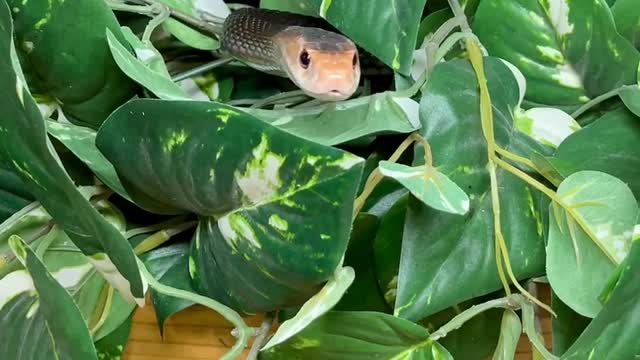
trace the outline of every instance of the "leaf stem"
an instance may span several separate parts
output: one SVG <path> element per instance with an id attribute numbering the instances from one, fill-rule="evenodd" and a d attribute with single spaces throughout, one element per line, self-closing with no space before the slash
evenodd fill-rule
<path id="1" fill-rule="evenodd" d="M 377 167 L 375 168 L 368 177 L 362 192 L 355 200 L 353 216 L 354 218 L 358 215 L 367 199 L 381 180 L 384 178 Z M 420 141 L 419 138 L 425 139 L 414 131 L 404 140 L 389 158 L 388 161 L 395 163 L 410 146 L 416 141 Z M 430 163 L 431 153 L 430 148 L 427 142 L 427 148 L 425 148 L 425 159 L 427 159 L 427 152 L 429 155 L 428 160 Z"/>
<path id="2" fill-rule="evenodd" d="M 435 341 L 446 336 L 449 333 L 461 327 L 465 323 L 477 315 L 485 311 L 495 308 L 505 308 L 514 310 L 518 310 L 521 306 L 522 303 L 526 301 L 520 294 L 513 294 L 505 297 L 488 301 L 480 304 L 474 305 L 457 315 L 448 322 L 440 327 L 438 330 L 430 334 L 429 339 Z"/>
<path id="3" fill-rule="evenodd" d="M 267 105 L 284 100 L 297 99 L 301 97 L 308 97 L 302 90 L 292 90 L 294 91 L 284 92 L 269 96 L 257 102 L 250 106 L 250 108 L 261 108 Z"/>
<path id="4" fill-rule="evenodd" d="M 188 70 L 182 73 L 178 74 L 172 78 L 172 81 L 177 82 L 181 81 L 188 78 L 194 77 L 216 68 L 220 66 L 224 65 L 234 60 L 232 57 L 223 57 L 213 61 L 203 64 Z"/>
<path id="5" fill-rule="evenodd" d="M 158 14 L 151 19 L 145 28 L 142 38 L 142 42 L 147 45 L 151 45 L 150 39 L 152 34 L 154 30 L 166 20 L 170 15 L 170 13 L 166 7 L 160 7 Z"/>
<path id="6" fill-rule="evenodd" d="M 257 360 L 260 350 L 264 345 L 268 336 L 269 332 L 273 325 L 275 321 L 275 317 L 272 312 L 267 312 L 264 316 L 263 322 L 256 332 L 256 336 L 254 342 L 248 355 L 246 360 Z"/>
<path id="7" fill-rule="evenodd" d="M 229 360 L 237 358 L 242 352 L 247 345 L 250 338 L 254 333 L 254 329 L 247 326 L 241 316 L 235 311 L 227 306 L 207 297 L 197 294 L 165 285 L 156 280 L 150 272 L 146 268 L 143 262 L 139 259 L 137 259 L 139 269 L 142 276 L 148 283 L 150 287 L 160 293 L 165 295 L 187 300 L 203 305 L 219 313 L 236 327 L 238 334 L 238 339 L 232 347 L 220 360 Z"/>
<path id="8" fill-rule="evenodd" d="M 619 87 L 610 91 L 600 95 L 592 99 L 578 108 L 578 109 L 571 114 L 571 117 L 575 119 L 594 106 L 599 104 L 603 102 L 608 99 L 618 95 L 624 90 L 634 88 L 638 88 L 638 85 L 625 85 L 620 87 Z"/>
<path id="9" fill-rule="evenodd" d="M 463 9 L 462 8 L 458 1 L 459 0 L 448 0 L 449 5 L 460 27 L 463 32 L 471 32 L 471 28 L 470 27 Z"/>
<path id="10" fill-rule="evenodd" d="M 175 227 L 161 230 L 151 235 L 146 238 L 134 248 L 135 255 L 139 255 L 149 251 L 161 245 L 170 239 L 174 236 L 184 231 L 197 225 L 198 221 L 194 221 L 190 222 L 187 222 Z"/>

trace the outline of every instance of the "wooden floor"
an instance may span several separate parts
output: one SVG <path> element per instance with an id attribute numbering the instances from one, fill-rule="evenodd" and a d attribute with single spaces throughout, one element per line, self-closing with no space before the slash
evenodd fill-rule
<path id="1" fill-rule="evenodd" d="M 136 310 L 133 327 L 123 360 L 188 360 L 205 359 L 212 360 L 219 359 L 233 343 L 234 339 L 230 333 L 232 326 L 223 318 L 212 311 L 199 306 L 192 307 L 175 315 L 166 322 L 164 341 L 160 336 L 152 303 L 148 302 L 144 308 Z M 532 360 L 531 347 L 527 338 L 522 336 L 517 351 L 516 360 Z M 541 324 L 547 347 L 550 348 L 551 342 L 551 320 L 544 311 L 541 315 Z M 258 327 L 261 322 L 261 318 L 257 316 L 245 319 L 250 326 Z M 548 289 L 545 294 L 541 292 L 541 298 L 547 303 Z M 247 355 L 248 349 L 243 358 Z"/>

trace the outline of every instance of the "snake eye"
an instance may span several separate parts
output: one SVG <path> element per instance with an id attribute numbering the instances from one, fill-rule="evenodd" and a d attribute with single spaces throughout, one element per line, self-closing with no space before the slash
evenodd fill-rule
<path id="1" fill-rule="evenodd" d="M 354 54 L 352 62 L 354 69 L 355 67 L 358 63 L 358 58 L 357 54 Z"/>
<path id="2" fill-rule="evenodd" d="M 299 57 L 301 65 L 304 69 L 307 69 L 311 61 L 310 57 L 306 49 L 303 49 Z"/>

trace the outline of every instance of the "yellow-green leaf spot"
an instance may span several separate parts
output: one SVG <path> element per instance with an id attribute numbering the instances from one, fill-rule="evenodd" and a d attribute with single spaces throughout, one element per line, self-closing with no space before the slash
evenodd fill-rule
<path id="1" fill-rule="evenodd" d="M 231 109 L 223 108 L 219 108 L 218 111 L 217 118 L 222 122 L 226 124 L 230 117 L 234 115 L 238 115 L 238 112 L 235 111 Z"/>
<path id="2" fill-rule="evenodd" d="M 321 16 L 319 17 L 326 18 L 327 12 L 332 2 L 332 0 L 323 0 L 320 6 L 320 10 L 319 14 Z"/>
<path id="3" fill-rule="evenodd" d="M 287 231 L 288 229 L 288 222 L 277 214 L 274 214 L 269 217 L 269 225 L 281 231 Z"/>
<path id="4" fill-rule="evenodd" d="M 524 112 L 516 113 L 515 122 L 516 128 L 539 142 L 555 148 L 570 135 L 580 128 L 580 125 L 568 114 L 561 110 L 553 108 L 541 108 L 532 108 Z"/>
<path id="5" fill-rule="evenodd" d="M 327 240 L 331 239 L 331 236 L 327 234 L 320 234 L 320 238 L 323 240 Z"/>
<path id="6" fill-rule="evenodd" d="M 320 341 L 316 339 L 298 337 L 291 345 L 294 349 L 298 349 L 298 350 L 306 348 L 317 347 L 321 346 L 320 345 Z"/>
<path id="7" fill-rule="evenodd" d="M 244 196 L 250 203 L 255 204 L 274 195 L 282 185 L 279 173 L 281 167 L 284 162 L 285 158 L 275 153 L 268 151 L 268 141 L 266 135 L 263 135 L 260 144 L 252 150 L 253 158 L 247 164 L 243 175 L 236 171 L 235 176 L 236 181 Z"/>
<path id="8" fill-rule="evenodd" d="M 188 265 L 189 273 L 191 278 L 194 279 L 195 279 L 197 271 L 196 263 L 195 262 L 194 258 L 190 256 L 189 258 Z"/>
<path id="9" fill-rule="evenodd" d="M 237 251 L 239 242 L 244 240 L 256 248 L 260 249 L 261 245 L 255 235 L 255 233 L 249 222 L 241 215 L 237 213 L 234 213 L 224 216 L 218 220 L 218 226 L 223 237 L 230 247 Z"/>
<path id="10" fill-rule="evenodd" d="M 170 135 L 166 140 L 163 147 L 164 152 L 167 153 L 172 152 L 174 148 L 183 144 L 184 144 L 188 137 L 188 135 L 184 129 L 178 131 L 173 131 Z"/>
<path id="11" fill-rule="evenodd" d="M 573 88 L 580 89 L 584 88 L 581 77 L 573 67 L 569 64 L 560 64 L 555 69 L 555 73 L 550 76 L 559 83 L 558 84 L 562 85 L 569 88 Z"/>
<path id="12" fill-rule="evenodd" d="M 400 50 L 398 46 L 399 45 L 394 45 L 394 50 L 395 52 L 394 57 L 392 61 L 392 68 L 397 71 L 398 70 L 400 69 L 399 56 Z"/>
<path id="13" fill-rule="evenodd" d="M 541 45 L 537 45 L 536 47 L 537 49 L 543 57 L 554 62 L 558 64 L 562 64 L 566 63 L 566 60 L 562 52 L 555 48 Z"/>
<path id="14" fill-rule="evenodd" d="M 308 155 L 305 158 L 305 160 L 309 165 L 314 166 L 321 158 L 320 156 Z"/>
<path id="15" fill-rule="evenodd" d="M 339 159 L 333 162 L 328 164 L 328 165 L 333 166 L 338 166 L 346 170 L 362 162 L 364 160 L 361 158 L 356 156 L 349 153 L 345 153 L 342 158 Z"/>
<path id="16" fill-rule="evenodd" d="M 535 220 L 536 222 L 536 229 L 538 236 L 542 236 L 543 234 L 543 222 L 541 216 L 541 214 L 536 210 L 531 190 L 527 187 L 526 186 L 527 197 L 527 201 L 530 213 Z"/>

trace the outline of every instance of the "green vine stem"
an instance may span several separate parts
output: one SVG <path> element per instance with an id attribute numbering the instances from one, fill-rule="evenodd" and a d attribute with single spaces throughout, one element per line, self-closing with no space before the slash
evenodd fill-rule
<path id="1" fill-rule="evenodd" d="M 476 305 L 474 305 L 457 315 L 448 322 L 440 327 L 439 329 L 431 333 L 429 337 L 432 341 L 436 341 L 444 337 L 449 333 L 459 328 L 474 317 L 483 312 L 495 308 L 505 308 L 514 310 L 518 310 L 521 306 L 522 303 L 526 301 L 520 294 L 513 294 L 502 298 L 492 300 Z"/>
<path id="2" fill-rule="evenodd" d="M 169 10 L 165 7 L 159 7 L 159 13 L 151 19 L 144 30 L 142 38 L 142 42 L 147 45 L 151 43 L 150 39 L 153 31 L 167 19 L 169 18 L 170 14 Z"/>
<path id="3" fill-rule="evenodd" d="M 93 325 L 89 329 L 91 335 L 95 335 L 96 332 L 103 326 L 111 312 L 111 308 L 113 303 L 113 298 L 115 290 L 109 283 L 104 283 L 103 290 L 100 295 L 99 303 L 103 304 L 103 307 L 99 317 Z"/>
<path id="4" fill-rule="evenodd" d="M 241 355 L 244 348 L 246 348 L 250 338 L 254 335 L 255 330 L 247 325 L 239 314 L 232 309 L 210 298 L 197 294 L 165 285 L 156 280 L 153 276 L 147 269 L 141 260 L 137 259 L 139 269 L 142 276 L 147 282 L 149 286 L 158 292 L 165 295 L 187 300 L 207 307 L 215 311 L 221 315 L 235 326 L 238 334 L 238 339 L 228 352 L 219 360 L 229 360 L 234 359 Z"/>
<path id="5" fill-rule="evenodd" d="M 203 64 L 178 74 L 172 78 L 172 81 L 177 82 L 181 81 L 188 78 L 194 77 L 221 66 L 229 63 L 235 60 L 231 57 L 223 57 L 213 61 Z"/>
<path id="6" fill-rule="evenodd" d="M 578 109 L 570 115 L 575 119 L 594 106 L 599 104 L 608 99 L 619 95 L 623 91 L 629 89 L 633 89 L 633 88 L 637 89 L 640 87 L 636 84 L 637 85 L 625 85 L 598 96 L 592 99 L 578 108 Z"/>
<path id="7" fill-rule="evenodd" d="M 263 322 L 256 332 L 256 336 L 254 342 L 246 359 L 247 360 L 257 360 L 260 350 L 265 344 L 269 333 L 276 319 L 273 312 L 269 312 L 264 315 Z"/>
<path id="8" fill-rule="evenodd" d="M 430 167 L 432 166 L 432 156 L 430 147 L 426 139 L 421 136 L 417 132 L 413 132 L 405 139 L 388 159 L 389 162 L 395 163 L 402 155 L 414 142 L 418 142 L 423 146 L 424 150 L 425 164 Z M 367 199 L 382 179 L 384 178 L 377 167 L 375 168 L 368 177 L 362 192 L 356 199 L 354 203 L 354 210 L 353 215 L 354 219 L 358 215 Z"/>
<path id="9" fill-rule="evenodd" d="M 149 251 L 161 245 L 170 239 L 174 236 L 193 227 L 197 225 L 198 221 L 192 221 L 190 222 L 186 222 L 170 228 L 165 229 L 158 231 L 151 235 L 147 237 L 133 249 L 136 255 L 139 255 Z"/>

